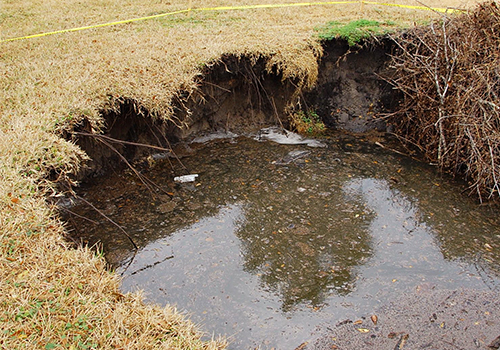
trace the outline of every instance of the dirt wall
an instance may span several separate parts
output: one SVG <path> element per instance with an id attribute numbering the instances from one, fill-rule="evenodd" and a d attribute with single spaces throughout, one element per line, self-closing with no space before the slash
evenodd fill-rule
<path id="1" fill-rule="evenodd" d="M 381 113 L 388 112 L 396 106 L 399 96 L 381 76 L 388 76 L 387 61 L 395 43 L 388 39 L 382 39 L 357 48 L 350 48 L 345 40 L 326 42 L 324 46 L 324 54 L 319 64 L 319 75 L 317 85 L 312 91 L 305 94 L 305 98 L 309 105 L 320 115 L 327 126 L 331 128 L 340 129 L 355 132 L 364 132 L 375 129 L 381 131 L 385 131 L 386 125 L 383 119 L 378 118 Z"/>
<path id="2" fill-rule="evenodd" d="M 98 176 L 115 167 L 124 165 L 123 158 L 131 161 L 160 150 L 140 146 L 132 143 L 146 144 L 168 149 L 177 142 L 203 132 L 222 131 L 238 133 L 252 132 L 269 125 L 289 126 L 289 113 L 296 109 L 315 110 L 327 127 L 357 132 L 363 132 L 374 129 L 382 131 L 386 128 L 385 123 L 376 116 L 391 109 L 398 97 L 379 75 L 385 72 L 392 44 L 388 39 L 355 48 L 349 47 L 344 40 L 335 40 L 324 43 L 322 56 L 318 61 L 319 76 L 314 88 L 307 90 L 300 88 L 300 80 L 284 79 L 276 67 L 269 69 L 269 57 L 240 57 L 228 55 L 213 63 L 206 65 L 198 81 L 198 88 L 195 92 L 180 91 L 174 99 L 174 114 L 170 121 L 161 120 L 138 106 L 137 101 L 123 99 L 119 109 L 104 114 L 106 139 L 94 136 L 85 121 L 76 126 L 72 136 L 91 159 L 79 175 L 80 180 L 90 176 Z"/>

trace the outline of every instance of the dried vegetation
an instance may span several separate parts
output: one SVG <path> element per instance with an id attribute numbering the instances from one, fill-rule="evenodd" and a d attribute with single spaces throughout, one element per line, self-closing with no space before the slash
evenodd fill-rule
<path id="1" fill-rule="evenodd" d="M 104 260 L 89 249 L 69 249 L 62 237 L 62 228 L 59 222 L 49 219 L 50 215 L 42 199 L 35 201 L 10 196 L 12 206 L 3 206 L 0 214 L 2 218 L 0 274 L 2 302 L 0 312 L 2 328 L 0 343 L 3 349 L 148 349 L 153 348 L 176 349 L 217 349 L 223 347 L 224 342 L 201 342 L 197 328 L 171 307 L 144 306 L 140 294 L 121 294 L 119 290 L 119 279 L 117 275 L 106 270 Z"/>
<path id="2" fill-rule="evenodd" d="M 147 110 L 154 118 L 172 118 L 172 101 L 179 98 L 179 91 L 190 92 L 196 90 L 201 72 L 226 54 L 242 57 L 266 57 L 270 68 L 282 72 L 283 77 L 301 80 L 306 86 L 314 83 L 317 73 L 317 58 L 321 51 L 320 45 L 312 39 L 315 27 L 332 20 L 343 21 L 365 18 L 382 22 L 392 20 L 407 26 L 428 21 L 435 13 L 397 8 L 351 5 L 283 8 L 236 11 L 195 12 L 142 22 L 31 39 L 1 43 L 0 60 L 0 319 L 2 325 L 1 348 L 132 349 L 168 348 L 213 349 L 225 347 L 222 341 L 202 341 L 196 328 L 172 309 L 145 305 L 138 294 L 121 295 L 118 290 L 119 277 L 105 270 L 103 258 L 94 256 L 88 249 L 69 249 L 61 236 L 65 229 L 45 200 L 57 194 L 57 183 L 71 183 L 70 175 L 78 170 L 86 156 L 76 145 L 63 139 L 61 135 L 85 118 L 96 133 L 105 127 L 101 114 L 108 110 L 118 110 L 122 101 L 132 101 L 138 110 Z M 186 1 L 76 0 L 49 0 L 41 2 L 22 0 L 4 0 L 0 16 L 2 39 L 43 32 L 185 9 Z M 256 1 L 192 1 L 192 7 L 233 6 L 260 3 Z M 463 6 L 463 1 L 428 1 L 431 6 Z M 415 1 L 403 0 L 398 2 L 416 5 Z"/>
<path id="3" fill-rule="evenodd" d="M 481 200 L 500 197 L 500 106 L 499 102 L 500 86 L 500 9 L 496 1 L 480 5 L 475 10 L 461 16 L 452 18 L 444 17 L 438 22 L 426 27 L 416 28 L 395 38 L 399 44 L 398 51 L 393 57 L 393 67 L 396 69 L 392 83 L 404 93 L 404 100 L 399 111 L 389 117 L 389 121 L 396 127 L 395 133 L 401 136 L 402 140 L 413 147 L 418 147 L 429 161 L 436 163 L 442 168 L 455 174 L 465 175 L 469 182 L 471 191 L 477 193 Z"/>

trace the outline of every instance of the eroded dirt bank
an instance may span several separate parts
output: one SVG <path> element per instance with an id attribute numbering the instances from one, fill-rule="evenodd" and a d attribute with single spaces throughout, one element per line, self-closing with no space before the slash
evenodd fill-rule
<path id="1" fill-rule="evenodd" d="M 317 86 L 311 91 L 304 94 L 306 103 L 319 114 L 329 128 L 341 129 L 357 133 L 371 130 L 386 131 L 386 124 L 379 118 L 381 113 L 387 113 L 396 107 L 399 96 L 397 92 L 380 77 L 390 75 L 390 70 L 387 65 L 394 43 L 386 39 L 359 49 L 351 48 L 344 42 L 330 42 L 325 44 L 324 55 L 319 65 L 319 73 Z"/>
<path id="2" fill-rule="evenodd" d="M 342 41 L 326 43 L 323 55 L 319 63 L 317 85 L 310 91 L 297 89 L 301 81 L 285 79 L 275 70 L 270 70 L 265 57 L 254 61 L 249 58 L 228 56 L 208 68 L 199 82 L 199 90 L 178 100 L 175 107 L 176 115 L 172 121 L 164 122 L 154 118 L 146 110 L 137 110 L 134 101 L 124 101 L 119 111 L 105 115 L 107 128 L 103 138 L 84 134 L 88 131 L 84 122 L 75 130 L 78 143 L 93 159 L 87 170 L 80 175 L 82 179 L 104 174 L 111 168 L 124 166 L 123 160 L 136 161 L 151 153 L 157 153 L 162 150 L 143 146 L 152 145 L 169 150 L 171 155 L 178 154 L 177 143 L 205 132 L 221 131 L 239 133 L 254 131 L 268 125 L 279 125 L 290 127 L 289 113 L 295 109 L 315 110 L 328 127 L 355 132 L 378 131 L 384 133 L 386 124 L 376 116 L 391 111 L 397 104 L 398 96 L 378 75 L 386 73 L 386 65 L 392 46 L 388 40 L 360 49 L 351 49 Z M 499 323 L 498 291 L 494 289 L 490 292 L 477 292 L 469 290 L 434 292 L 430 285 L 428 291 L 416 290 L 374 312 L 378 318 L 377 326 L 365 315 L 360 324 L 355 318 L 319 331 L 315 341 L 304 341 L 300 349 L 416 348 L 453 349 L 485 348 L 494 343 Z"/>
<path id="3" fill-rule="evenodd" d="M 172 120 L 166 122 L 150 115 L 148 111 L 139 108 L 133 100 L 123 100 L 119 110 L 104 115 L 105 127 L 104 137 L 91 134 L 90 125 L 84 121 L 77 125 L 72 136 L 91 159 L 86 168 L 80 172 L 79 179 L 101 175 L 111 168 L 124 164 L 122 159 L 135 160 L 158 150 L 131 143 L 137 143 L 170 149 L 176 142 L 187 139 L 199 133 L 218 131 L 241 133 L 255 131 L 265 126 L 274 125 L 290 128 L 290 114 L 298 110 L 315 111 L 327 127 L 356 132 L 365 132 L 371 130 L 385 131 L 386 124 L 376 116 L 390 110 L 396 102 L 399 95 L 379 76 L 387 71 L 387 64 L 393 44 L 388 39 L 359 48 L 350 48 L 344 40 L 325 42 L 323 54 L 319 59 L 317 84 L 311 89 L 303 87 L 301 79 L 284 79 L 276 67 L 269 64 L 270 57 L 251 58 L 228 55 L 206 67 L 204 74 L 199 81 L 199 89 L 194 93 L 181 92 L 174 107 L 175 114 Z"/>

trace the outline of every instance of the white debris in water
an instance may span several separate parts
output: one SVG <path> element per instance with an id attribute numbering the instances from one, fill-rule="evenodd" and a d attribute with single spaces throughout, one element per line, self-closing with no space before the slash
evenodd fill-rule
<path id="1" fill-rule="evenodd" d="M 232 139 L 237 137 L 240 136 L 236 134 L 228 131 L 228 132 L 219 131 L 219 132 L 212 133 L 205 135 L 197 137 L 195 139 L 190 142 L 195 143 L 206 143 L 213 140 L 222 139 Z"/>
<path id="2" fill-rule="evenodd" d="M 151 158 L 154 160 L 162 160 L 167 158 L 171 156 L 171 152 L 164 152 L 162 153 L 156 153 L 151 155 Z"/>
<path id="3" fill-rule="evenodd" d="M 174 181 L 180 183 L 194 182 L 199 175 L 197 174 L 189 174 L 191 175 L 186 175 L 182 176 L 174 177 Z"/>
<path id="4" fill-rule="evenodd" d="M 266 140 L 275 142 L 279 144 L 286 144 L 295 145 L 304 144 L 310 147 L 326 147 L 326 145 L 321 142 L 317 140 L 305 138 L 298 134 L 279 127 L 268 127 L 260 130 L 254 138 L 259 141 Z"/>

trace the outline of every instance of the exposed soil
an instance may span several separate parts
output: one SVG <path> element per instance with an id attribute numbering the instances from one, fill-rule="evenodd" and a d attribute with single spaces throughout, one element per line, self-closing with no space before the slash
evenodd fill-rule
<path id="1" fill-rule="evenodd" d="M 200 81 L 198 90 L 195 94 L 182 93 L 174 107 L 175 113 L 173 120 L 167 122 L 156 119 L 144 110 L 137 111 L 134 101 L 124 100 L 119 112 L 112 112 L 104 115 L 106 127 L 105 135 L 118 140 L 148 144 L 168 148 L 174 143 L 200 133 L 221 130 L 239 133 L 253 131 L 271 125 L 290 126 L 287 111 L 290 107 L 316 111 L 327 127 L 357 132 L 363 132 L 375 129 L 383 132 L 386 126 L 383 120 L 375 118 L 381 113 L 389 111 L 399 97 L 379 75 L 385 71 L 392 45 L 390 41 L 386 40 L 359 48 L 350 48 L 344 40 L 325 42 L 323 58 L 320 58 L 318 82 L 312 91 L 298 91 L 298 80 L 285 79 L 273 68 L 270 72 L 266 67 L 268 58 L 262 57 L 256 60 L 246 57 L 226 56 L 206 69 Z M 79 175 L 79 180 L 100 175 L 121 163 L 117 151 L 130 161 L 152 152 L 148 148 L 111 142 L 116 151 L 95 137 L 74 135 L 77 143 L 92 159 Z M 75 132 L 91 132 L 85 120 L 76 128 Z"/>
<path id="2" fill-rule="evenodd" d="M 368 45 L 357 49 L 348 47 L 347 42 L 327 42 L 324 48 L 324 55 L 319 66 L 319 75 L 317 85 L 311 92 L 305 94 L 306 101 L 322 118 L 326 125 L 331 128 L 341 129 L 358 133 L 371 130 L 386 131 L 386 126 L 383 120 L 379 118 L 380 114 L 392 110 L 398 102 L 400 95 L 380 77 L 389 74 L 387 66 L 388 56 L 393 47 L 393 42 L 389 40 L 382 40 L 374 44 Z"/>
<path id="3" fill-rule="evenodd" d="M 312 344 L 308 344 L 302 349 L 392 349 L 431 349 L 448 350 L 462 349 L 466 350 L 475 349 L 498 349 L 500 345 L 498 338 L 500 334 L 500 302 L 497 292 L 479 292 L 471 290 L 441 291 L 433 291 L 431 286 L 423 286 L 414 292 L 391 302 L 375 312 L 359 320 L 346 320 L 328 328 L 320 339 Z M 373 315 L 377 317 L 375 325 L 372 319 Z"/>

